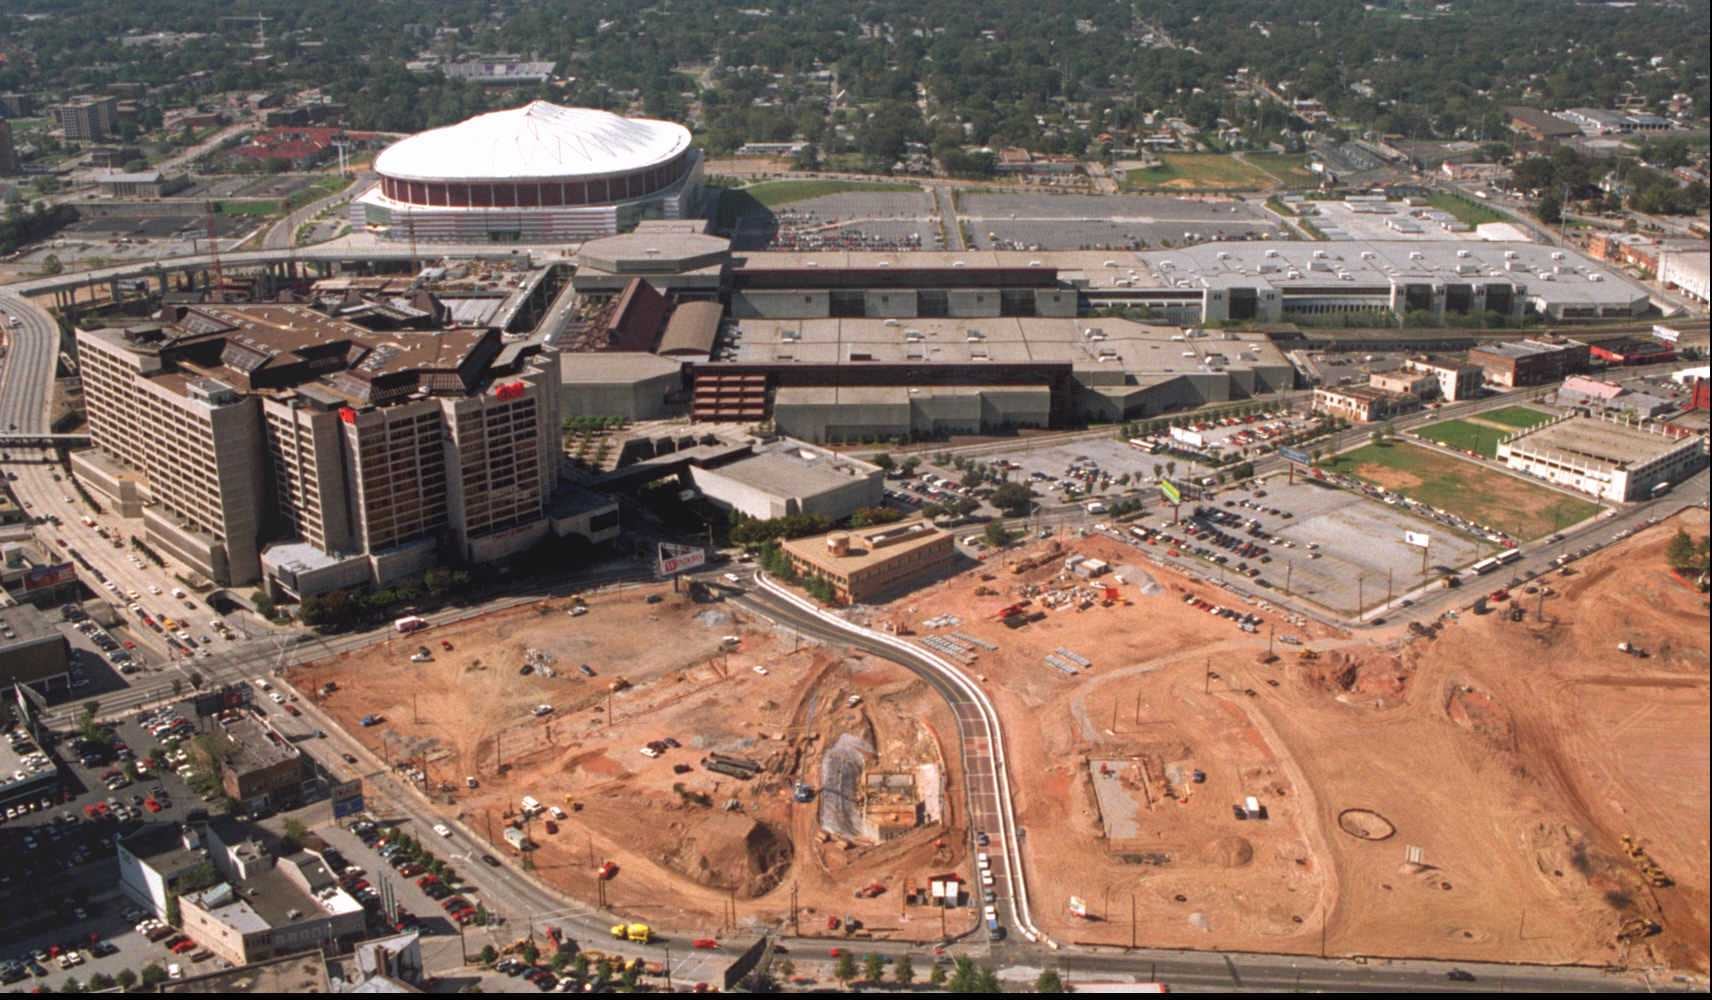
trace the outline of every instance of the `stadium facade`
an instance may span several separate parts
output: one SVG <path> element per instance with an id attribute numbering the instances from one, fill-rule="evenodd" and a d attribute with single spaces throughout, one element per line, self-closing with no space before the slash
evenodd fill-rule
<path id="1" fill-rule="evenodd" d="M 702 159 L 685 127 L 664 121 L 627 118 L 608 112 L 536 101 L 519 108 L 490 113 L 403 139 L 383 151 L 374 162 L 380 182 L 352 203 L 352 224 L 376 228 L 391 238 L 468 243 L 557 242 L 609 235 L 632 228 L 643 219 L 677 219 L 697 213 L 702 192 Z"/>

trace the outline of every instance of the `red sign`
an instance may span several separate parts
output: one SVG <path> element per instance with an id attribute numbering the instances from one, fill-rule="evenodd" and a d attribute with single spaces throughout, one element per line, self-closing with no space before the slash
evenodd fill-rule
<path id="1" fill-rule="evenodd" d="M 343 407 L 340 411 L 340 416 L 343 422 L 350 424 L 356 423 L 357 413 L 352 407 Z"/>
<path id="2" fill-rule="evenodd" d="M 518 381 L 495 386 L 494 395 L 497 400 L 510 400 L 522 397 L 528 391 L 525 383 Z"/>

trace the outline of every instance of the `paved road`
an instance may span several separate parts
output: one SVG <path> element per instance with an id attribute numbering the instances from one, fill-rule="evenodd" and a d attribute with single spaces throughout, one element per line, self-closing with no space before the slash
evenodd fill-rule
<path id="1" fill-rule="evenodd" d="M 338 202 L 351 200 L 361 195 L 376 179 L 376 174 L 365 172 L 357 174 L 353 181 L 342 190 L 319 199 L 291 212 L 284 218 L 271 225 L 262 242 L 263 249 L 274 250 L 286 249 L 296 245 L 296 233 L 299 227 L 315 218 L 328 206 Z"/>

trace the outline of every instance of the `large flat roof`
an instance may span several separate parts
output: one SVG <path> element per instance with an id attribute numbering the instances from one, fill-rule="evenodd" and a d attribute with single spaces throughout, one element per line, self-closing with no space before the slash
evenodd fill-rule
<path id="1" fill-rule="evenodd" d="M 795 440 L 785 440 L 758 446 L 753 454 L 735 461 L 704 470 L 774 496 L 804 497 L 831 491 L 879 472 L 877 466 Z"/>
<path id="2" fill-rule="evenodd" d="M 732 364 L 800 364 L 921 363 L 946 364 L 1013 363 L 1066 363 L 1078 370 L 1122 371 L 1142 376 L 1170 376 L 1289 364 L 1282 351 L 1262 334 L 1223 332 L 1187 338 L 1179 327 L 1152 326 L 1114 318 L 991 317 L 987 318 L 919 318 L 890 321 L 876 318 L 746 319 L 737 321 L 733 341 L 736 351 Z M 717 364 L 702 367 L 716 371 Z"/>
<path id="3" fill-rule="evenodd" d="M 1624 423 L 1585 417 L 1572 417 L 1565 420 L 1540 426 L 1508 441 L 1510 448 L 1534 455 L 1567 459 L 1581 465 L 1619 470 L 1648 462 L 1685 445 L 1695 445 L 1693 437 L 1674 437 L 1668 434 Z"/>
<path id="4" fill-rule="evenodd" d="M 683 363 L 680 359 L 661 357 L 647 352 L 561 352 L 558 356 L 560 383 L 565 384 L 599 384 L 633 381 L 674 374 L 681 370 Z"/>
<path id="5" fill-rule="evenodd" d="M 281 995 L 331 992 L 325 958 L 319 950 L 312 950 L 243 966 L 170 981 L 160 984 L 161 991 L 170 993 L 251 994 Z"/>

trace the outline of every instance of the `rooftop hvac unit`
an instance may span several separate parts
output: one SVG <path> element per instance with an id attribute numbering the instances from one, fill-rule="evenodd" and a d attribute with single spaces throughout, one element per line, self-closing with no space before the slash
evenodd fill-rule
<path id="1" fill-rule="evenodd" d="M 1518 259 L 1518 252 L 1514 250 L 1505 250 L 1503 255 L 1505 259 L 1509 260 Z"/>
<path id="2" fill-rule="evenodd" d="M 1424 254 L 1419 251 L 1410 251 L 1409 256 L 1410 260 L 1424 260 Z"/>
<path id="3" fill-rule="evenodd" d="M 1028 264 L 1029 267 L 1038 267 L 1043 266 L 1043 262 L 1039 260 L 1030 260 Z"/>
<path id="4" fill-rule="evenodd" d="M 1216 254 L 1217 259 L 1224 260 L 1230 259 L 1230 253 L 1225 251 L 1218 251 Z"/>
<path id="5" fill-rule="evenodd" d="M 814 268 L 818 267 L 818 263 L 812 260 L 805 262 L 805 266 L 809 268 Z"/>
<path id="6" fill-rule="evenodd" d="M 900 326 L 900 321 L 895 318 L 888 318 L 884 320 L 884 325 L 890 327 L 895 327 Z"/>
<path id="7" fill-rule="evenodd" d="M 1275 249 L 1269 249 L 1265 251 L 1265 256 L 1275 258 L 1280 256 L 1280 252 Z"/>
<path id="8" fill-rule="evenodd" d="M 1565 253 L 1561 251 L 1553 251 L 1550 258 L 1555 261 L 1560 261 L 1565 259 Z"/>
<path id="9" fill-rule="evenodd" d="M 1104 261 L 1102 266 L 1108 268 L 1115 268 L 1119 266 L 1119 263 L 1115 260 L 1108 259 Z"/>
<path id="10" fill-rule="evenodd" d="M 1360 254 L 1360 258 L 1369 260 L 1377 258 L 1377 254 L 1372 251 L 1362 251 Z"/>
<path id="11" fill-rule="evenodd" d="M 880 261 L 877 266 L 881 268 L 888 268 L 892 265 L 890 261 Z"/>
<path id="12" fill-rule="evenodd" d="M 1467 258 L 1471 256 L 1470 251 L 1463 249 L 1456 250 L 1456 256 L 1459 258 Z"/>
<path id="13" fill-rule="evenodd" d="M 1312 256 L 1317 259 L 1327 259 L 1330 255 L 1324 250 L 1314 250 Z"/>
<path id="14" fill-rule="evenodd" d="M 962 268 L 966 266 L 964 261 L 960 260 L 957 260 L 952 263 L 952 268 Z"/>
<path id="15" fill-rule="evenodd" d="M 1588 280 L 1591 282 L 1601 282 L 1605 279 L 1602 273 L 1595 272 L 1588 275 Z"/>

